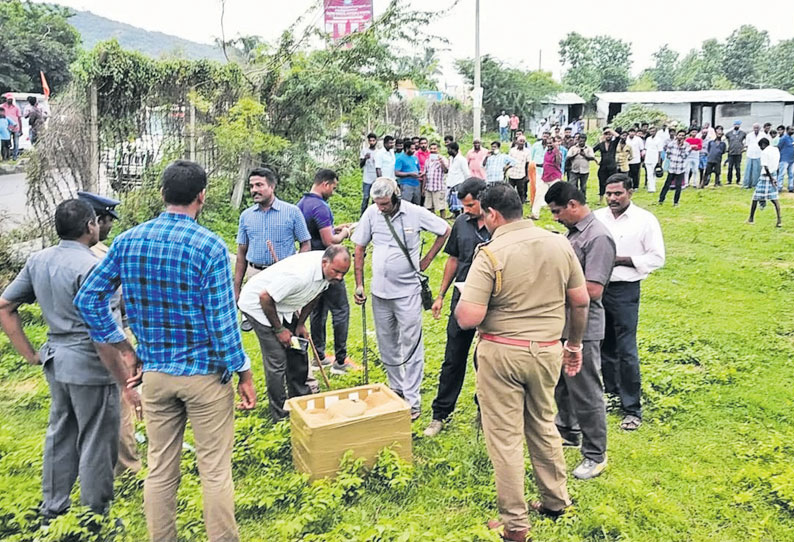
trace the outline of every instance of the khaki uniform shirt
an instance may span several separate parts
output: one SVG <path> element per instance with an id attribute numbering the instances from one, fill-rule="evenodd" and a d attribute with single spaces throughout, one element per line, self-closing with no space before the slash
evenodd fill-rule
<path id="1" fill-rule="evenodd" d="M 494 255 L 496 266 L 482 249 L 478 250 L 468 274 L 461 298 L 462 301 L 488 306 L 487 314 L 478 328 L 481 333 L 487 333 L 509 338 L 542 342 L 558 340 L 562 337 L 565 318 L 566 290 L 583 286 L 585 279 L 582 269 L 570 243 L 565 237 L 534 226 L 531 221 L 522 220 L 500 226 L 493 234 L 492 240 L 484 246 Z M 501 289 L 497 290 L 497 271 L 501 271 Z"/>

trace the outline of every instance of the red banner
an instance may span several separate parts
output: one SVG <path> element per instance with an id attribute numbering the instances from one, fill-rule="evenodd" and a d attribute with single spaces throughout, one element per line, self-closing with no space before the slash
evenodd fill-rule
<path id="1" fill-rule="evenodd" d="M 340 39 L 354 32 L 365 29 L 370 26 L 373 18 L 373 7 L 372 0 L 325 0 L 325 29 L 335 40 Z"/>

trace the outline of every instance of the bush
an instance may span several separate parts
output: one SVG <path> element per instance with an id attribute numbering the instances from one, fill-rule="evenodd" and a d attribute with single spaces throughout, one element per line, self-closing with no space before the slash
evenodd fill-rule
<path id="1" fill-rule="evenodd" d="M 666 113 L 660 110 L 639 104 L 632 104 L 625 108 L 618 115 L 614 117 L 610 125 L 614 127 L 619 127 L 627 129 L 635 124 L 639 125 L 645 122 L 660 127 L 664 124 L 670 126 L 677 123 L 677 121 L 670 119 Z"/>

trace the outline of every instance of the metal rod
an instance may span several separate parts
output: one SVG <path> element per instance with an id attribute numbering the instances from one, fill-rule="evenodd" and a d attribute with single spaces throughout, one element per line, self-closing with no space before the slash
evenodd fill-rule
<path id="1" fill-rule="evenodd" d="M 330 382 L 325 372 L 317 350 L 310 335 L 308 339 L 310 345 L 317 365 L 320 370 L 323 379 L 328 389 L 331 390 Z"/>

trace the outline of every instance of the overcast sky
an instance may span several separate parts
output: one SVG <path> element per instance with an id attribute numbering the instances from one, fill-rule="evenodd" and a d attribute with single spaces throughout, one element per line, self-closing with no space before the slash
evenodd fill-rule
<path id="1" fill-rule="evenodd" d="M 794 37 L 794 16 L 785 6 L 790 0 L 777 4 L 757 4 L 758 8 L 744 0 L 723 0 L 719 2 L 703 2 L 687 0 L 669 0 L 657 2 L 599 2 L 591 0 L 557 0 L 542 2 L 535 0 L 481 0 L 481 53 L 493 55 L 514 65 L 536 69 L 542 49 L 542 67 L 559 78 L 558 42 L 571 30 L 587 36 L 608 34 L 633 43 L 632 70 L 635 74 L 650 65 L 652 53 L 665 43 L 683 54 L 710 38 L 724 39 L 741 24 L 751 24 L 769 32 L 772 42 Z M 221 34 L 220 23 L 221 2 L 217 0 L 59 0 L 58 3 L 147 29 L 174 35 L 197 42 L 210 43 Z M 226 0 L 225 28 L 227 39 L 239 35 L 257 34 L 269 41 L 273 39 L 317 0 Z M 446 13 L 430 30 L 450 40 L 450 51 L 442 55 L 443 68 L 449 84 L 457 84 L 461 81 L 454 73 L 453 58 L 472 57 L 474 53 L 474 0 L 460 0 L 457 6 Z M 411 5 L 419 9 L 446 9 L 453 0 L 410 0 Z M 376 17 L 388 4 L 388 0 L 373 0 Z M 319 9 L 313 18 L 321 23 L 322 16 Z"/>

